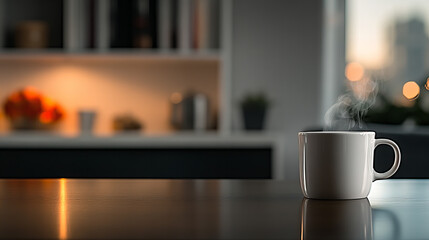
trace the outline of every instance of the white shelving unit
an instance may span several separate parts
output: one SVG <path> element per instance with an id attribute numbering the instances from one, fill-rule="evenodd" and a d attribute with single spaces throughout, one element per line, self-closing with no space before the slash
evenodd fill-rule
<path id="1" fill-rule="evenodd" d="M 87 0 L 63 0 L 63 48 L 53 48 L 30 50 L 5 47 L 6 17 L 8 13 L 7 2 L 12 0 L 0 0 L 0 61 L 7 61 L 63 59 L 141 60 L 204 61 L 219 61 L 219 77 L 220 93 L 218 128 L 220 134 L 228 136 L 231 132 L 231 63 L 232 31 L 232 0 L 220 0 L 218 23 L 219 29 L 219 49 L 192 49 L 191 44 L 191 3 L 198 0 L 178 0 L 178 14 L 177 18 L 178 28 L 178 48 L 168 48 L 169 42 L 165 38 L 168 33 L 162 29 L 158 31 L 159 41 L 160 48 L 154 49 L 138 49 L 134 48 L 124 49 L 110 48 L 110 11 L 110 0 L 95 0 L 95 48 L 85 48 L 84 44 L 85 34 L 88 25 L 83 13 L 88 6 Z M 168 10 L 173 0 L 157 0 L 159 8 L 158 13 L 158 19 L 169 17 Z M 161 28 L 169 28 L 169 21 L 158 24 Z"/>

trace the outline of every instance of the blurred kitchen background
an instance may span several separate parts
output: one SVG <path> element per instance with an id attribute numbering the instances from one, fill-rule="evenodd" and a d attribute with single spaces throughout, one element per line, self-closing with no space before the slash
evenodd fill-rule
<path id="1" fill-rule="evenodd" d="M 242 0 L 0 0 L 0 98 L 2 105 L 0 120 L 0 177 L 138 177 L 161 178 L 257 178 L 298 179 L 297 133 L 302 130 L 320 130 L 324 128 L 326 115 L 342 94 L 347 93 L 346 104 L 340 117 L 358 124 L 346 124 L 347 129 L 369 129 L 400 142 L 425 142 L 425 135 L 414 136 L 415 132 L 422 133 L 429 122 L 429 40 L 427 35 L 429 24 L 429 0 L 326 0 L 322 1 Z M 381 157 L 391 154 L 387 149 L 381 149 Z M 424 155 L 410 150 L 418 159 Z M 355 115 L 356 106 L 362 106 Z"/>

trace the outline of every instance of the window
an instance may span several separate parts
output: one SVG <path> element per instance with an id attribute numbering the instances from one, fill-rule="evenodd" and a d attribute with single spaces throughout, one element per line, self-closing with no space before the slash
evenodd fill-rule
<path id="1" fill-rule="evenodd" d="M 374 103 L 369 110 L 365 118 L 366 122 L 389 124 L 401 124 L 408 120 L 420 125 L 429 125 L 429 87 L 426 83 L 429 76 L 429 1 L 425 0 L 348 0 L 346 7 L 346 76 L 349 86 L 357 96 L 368 97 L 368 91 L 378 91 L 374 98 Z M 377 88 L 370 84 L 375 83 Z"/>

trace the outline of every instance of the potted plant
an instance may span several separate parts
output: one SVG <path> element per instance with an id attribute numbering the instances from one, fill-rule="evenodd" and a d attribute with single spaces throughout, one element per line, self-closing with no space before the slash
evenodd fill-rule
<path id="1" fill-rule="evenodd" d="M 241 103 L 241 107 L 244 123 L 244 128 L 247 130 L 262 130 L 264 127 L 265 119 L 267 110 L 270 104 L 269 100 L 264 93 L 249 93 L 242 99 Z"/>

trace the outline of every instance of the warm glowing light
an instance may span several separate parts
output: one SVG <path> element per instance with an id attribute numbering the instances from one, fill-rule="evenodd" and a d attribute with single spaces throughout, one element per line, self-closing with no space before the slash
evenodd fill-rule
<path id="1" fill-rule="evenodd" d="M 345 75 L 349 81 L 358 81 L 362 79 L 364 75 L 364 69 L 362 65 L 356 62 L 352 62 L 348 64 L 347 65 L 345 71 Z"/>
<path id="2" fill-rule="evenodd" d="M 426 83 L 425 82 L 425 87 L 428 91 L 429 89 L 429 78 L 428 76 Z"/>
<path id="3" fill-rule="evenodd" d="M 176 92 L 172 94 L 170 98 L 170 100 L 173 104 L 177 104 L 181 102 L 183 98 L 182 94 Z"/>
<path id="4" fill-rule="evenodd" d="M 66 179 L 62 178 L 61 180 L 60 178 L 60 187 L 59 206 L 59 239 L 67 239 L 67 196 L 66 183 Z"/>
<path id="5" fill-rule="evenodd" d="M 420 88 L 417 83 L 413 81 L 409 81 L 403 85 L 403 93 L 404 97 L 408 99 L 409 100 L 413 100 L 417 98 L 419 96 L 420 92 Z"/>

